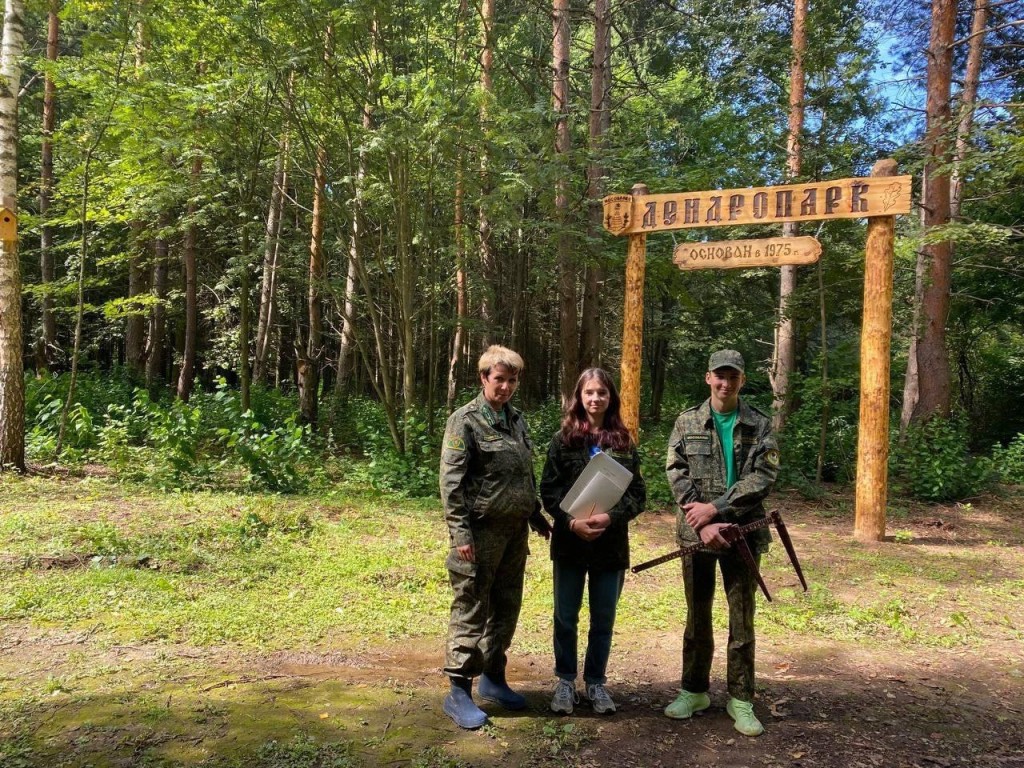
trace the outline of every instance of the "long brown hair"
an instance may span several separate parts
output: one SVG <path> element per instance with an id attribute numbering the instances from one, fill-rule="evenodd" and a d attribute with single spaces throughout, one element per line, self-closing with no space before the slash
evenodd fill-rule
<path id="1" fill-rule="evenodd" d="M 626 450 L 630 447 L 632 439 L 620 416 L 620 398 L 610 374 L 602 368 L 594 367 L 583 370 L 577 381 L 563 418 L 560 432 L 563 443 L 570 447 L 578 448 L 588 444 L 595 444 L 602 449 Z M 584 385 L 592 379 L 597 379 L 609 392 L 609 405 L 604 417 L 602 428 L 596 430 L 591 427 L 582 400 L 581 393 Z"/>

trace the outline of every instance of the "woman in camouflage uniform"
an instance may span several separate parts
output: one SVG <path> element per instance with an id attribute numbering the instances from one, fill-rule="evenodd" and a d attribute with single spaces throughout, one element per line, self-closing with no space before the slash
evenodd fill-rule
<path id="1" fill-rule="evenodd" d="M 445 666 L 452 687 L 442 708 L 462 728 L 475 729 L 486 723 L 486 715 L 472 700 L 472 679 L 479 676 L 479 696 L 509 709 L 525 708 L 526 698 L 509 688 L 506 680 L 507 650 L 511 643 L 521 607 L 529 525 L 546 538 L 551 528 L 539 510 L 533 473 L 532 446 L 523 416 L 508 403 L 517 388 L 524 363 L 520 355 L 505 347 L 491 346 L 477 362 L 482 390 L 474 400 L 453 413 L 447 423 L 440 467 L 440 490 L 450 537 L 450 548 L 446 563 L 453 592 Z"/>
<path id="2" fill-rule="evenodd" d="M 550 443 L 541 483 L 541 495 L 545 509 L 554 519 L 551 552 L 554 588 L 554 640 L 555 672 L 558 679 L 550 707 L 552 711 L 570 714 L 579 698 L 576 692 L 578 623 L 585 583 L 589 586 L 590 625 L 583 673 L 586 695 L 596 713 L 613 713 L 616 707 L 605 686 L 617 604 L 629 562 L 628 523 L 645 509 L 646 493 L 637 450 L 619 415 L 620 401 L 612 379 L 602 368 L 589 368 L 580 375 L 560 428 Z M 610 510 L 597 512 L 582 520 L 570 516 L 558 506 L 594 455 L 604 450 L 633 473 L 632 481 L 620 501 Z"/>

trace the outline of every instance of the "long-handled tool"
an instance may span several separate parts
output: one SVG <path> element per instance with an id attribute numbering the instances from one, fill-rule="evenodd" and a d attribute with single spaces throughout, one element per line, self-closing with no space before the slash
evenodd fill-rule
<path id="1" fill-rule="evenodd" d="M 765 517 L 742 526 L 731 525 L 721 529 L 721 534 L 731 546 L 735 546 L 752 572 L 767 600 L 772 600 L 745 538 L 747 533 L 770 525 L 774 525 L 805 592 L 808 587 L 790 536 L 778 510 L 772 510 Z M 637 573 L 673 560 L 691 555 L 699 552 L 714 553 L 718 551 L 698 542 L 670 553 L 632 567 L 631 572 Z"/>

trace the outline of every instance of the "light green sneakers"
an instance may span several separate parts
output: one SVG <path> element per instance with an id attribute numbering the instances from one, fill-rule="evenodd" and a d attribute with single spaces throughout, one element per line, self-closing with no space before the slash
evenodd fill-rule
<path id="1" fill-rule="evenodd" d="M 753 737 L 761 735 L 764 731 L 763 726 L 754 713 L 752 703 L 739 700 L 735 698 L 730 698 L 726 706 L 727 713 L 733 718 L 735 730 L 746 736 Z"/>
<path id="2" fill-rule="evenodd" d="M 688 719 L 696 712 L 707 709 L 710 705 L 710 698 L 707 693 L 693 693 L 682 689 L 677 698 L 665 708 L 664 713 L 667 717 L 674 719 Z"/>

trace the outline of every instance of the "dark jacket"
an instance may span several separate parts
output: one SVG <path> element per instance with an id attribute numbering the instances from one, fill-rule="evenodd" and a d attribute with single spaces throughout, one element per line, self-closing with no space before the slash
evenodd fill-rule
<path id="1" fill-rule="evenodd" d="M 713 504 L 718 512 L 716 522 L 744 524 L 765 516 L 763 503 L 774 483 L 779 469 L 779 451 L 768 416 L 740 400 L 738 417 L 733 432 L 733 451 L 737 480 L 732 486 L 726 487 L 726 472 L 721 443 L 716 433 L 709 400 L 685 411 L 678 417 L 669 440 L 666 469 L 677 505 L 695 501 Z M 686 521 L 684 512 L 680 509 L 677 515 L 677 538 L 681 547 L 700 540 L 698 535 Z M 754 551 L 765 552 L 772 538 L 766 527 L 748 534 L 748 539 Z"/>
<path id="2" fill-rule="evenodd" d="M 629 567 L 628 523 L 643 511 L 646 503 L 646 487 L 640 472 L 640 458 L 635 446 L 627 452 L 608 452 L 610 456 L 633 473 L 633 479 L 620 501 L 609 512 L 612 523 L 597 539 L 589 542 L 583 540 L 569 530 L 570 516 L 560 508 L 559 504 L 589 462 L 589 452 L 586 447 L 574 448 L 563 445 L 560 432 L 555 434 L 549 446 L 540 487 L 542 501 L 545 509 L 554 520 L 551 542 L 551 558 L 572 564 L 589 566 L 599 570 L 623 570 Z"/>

